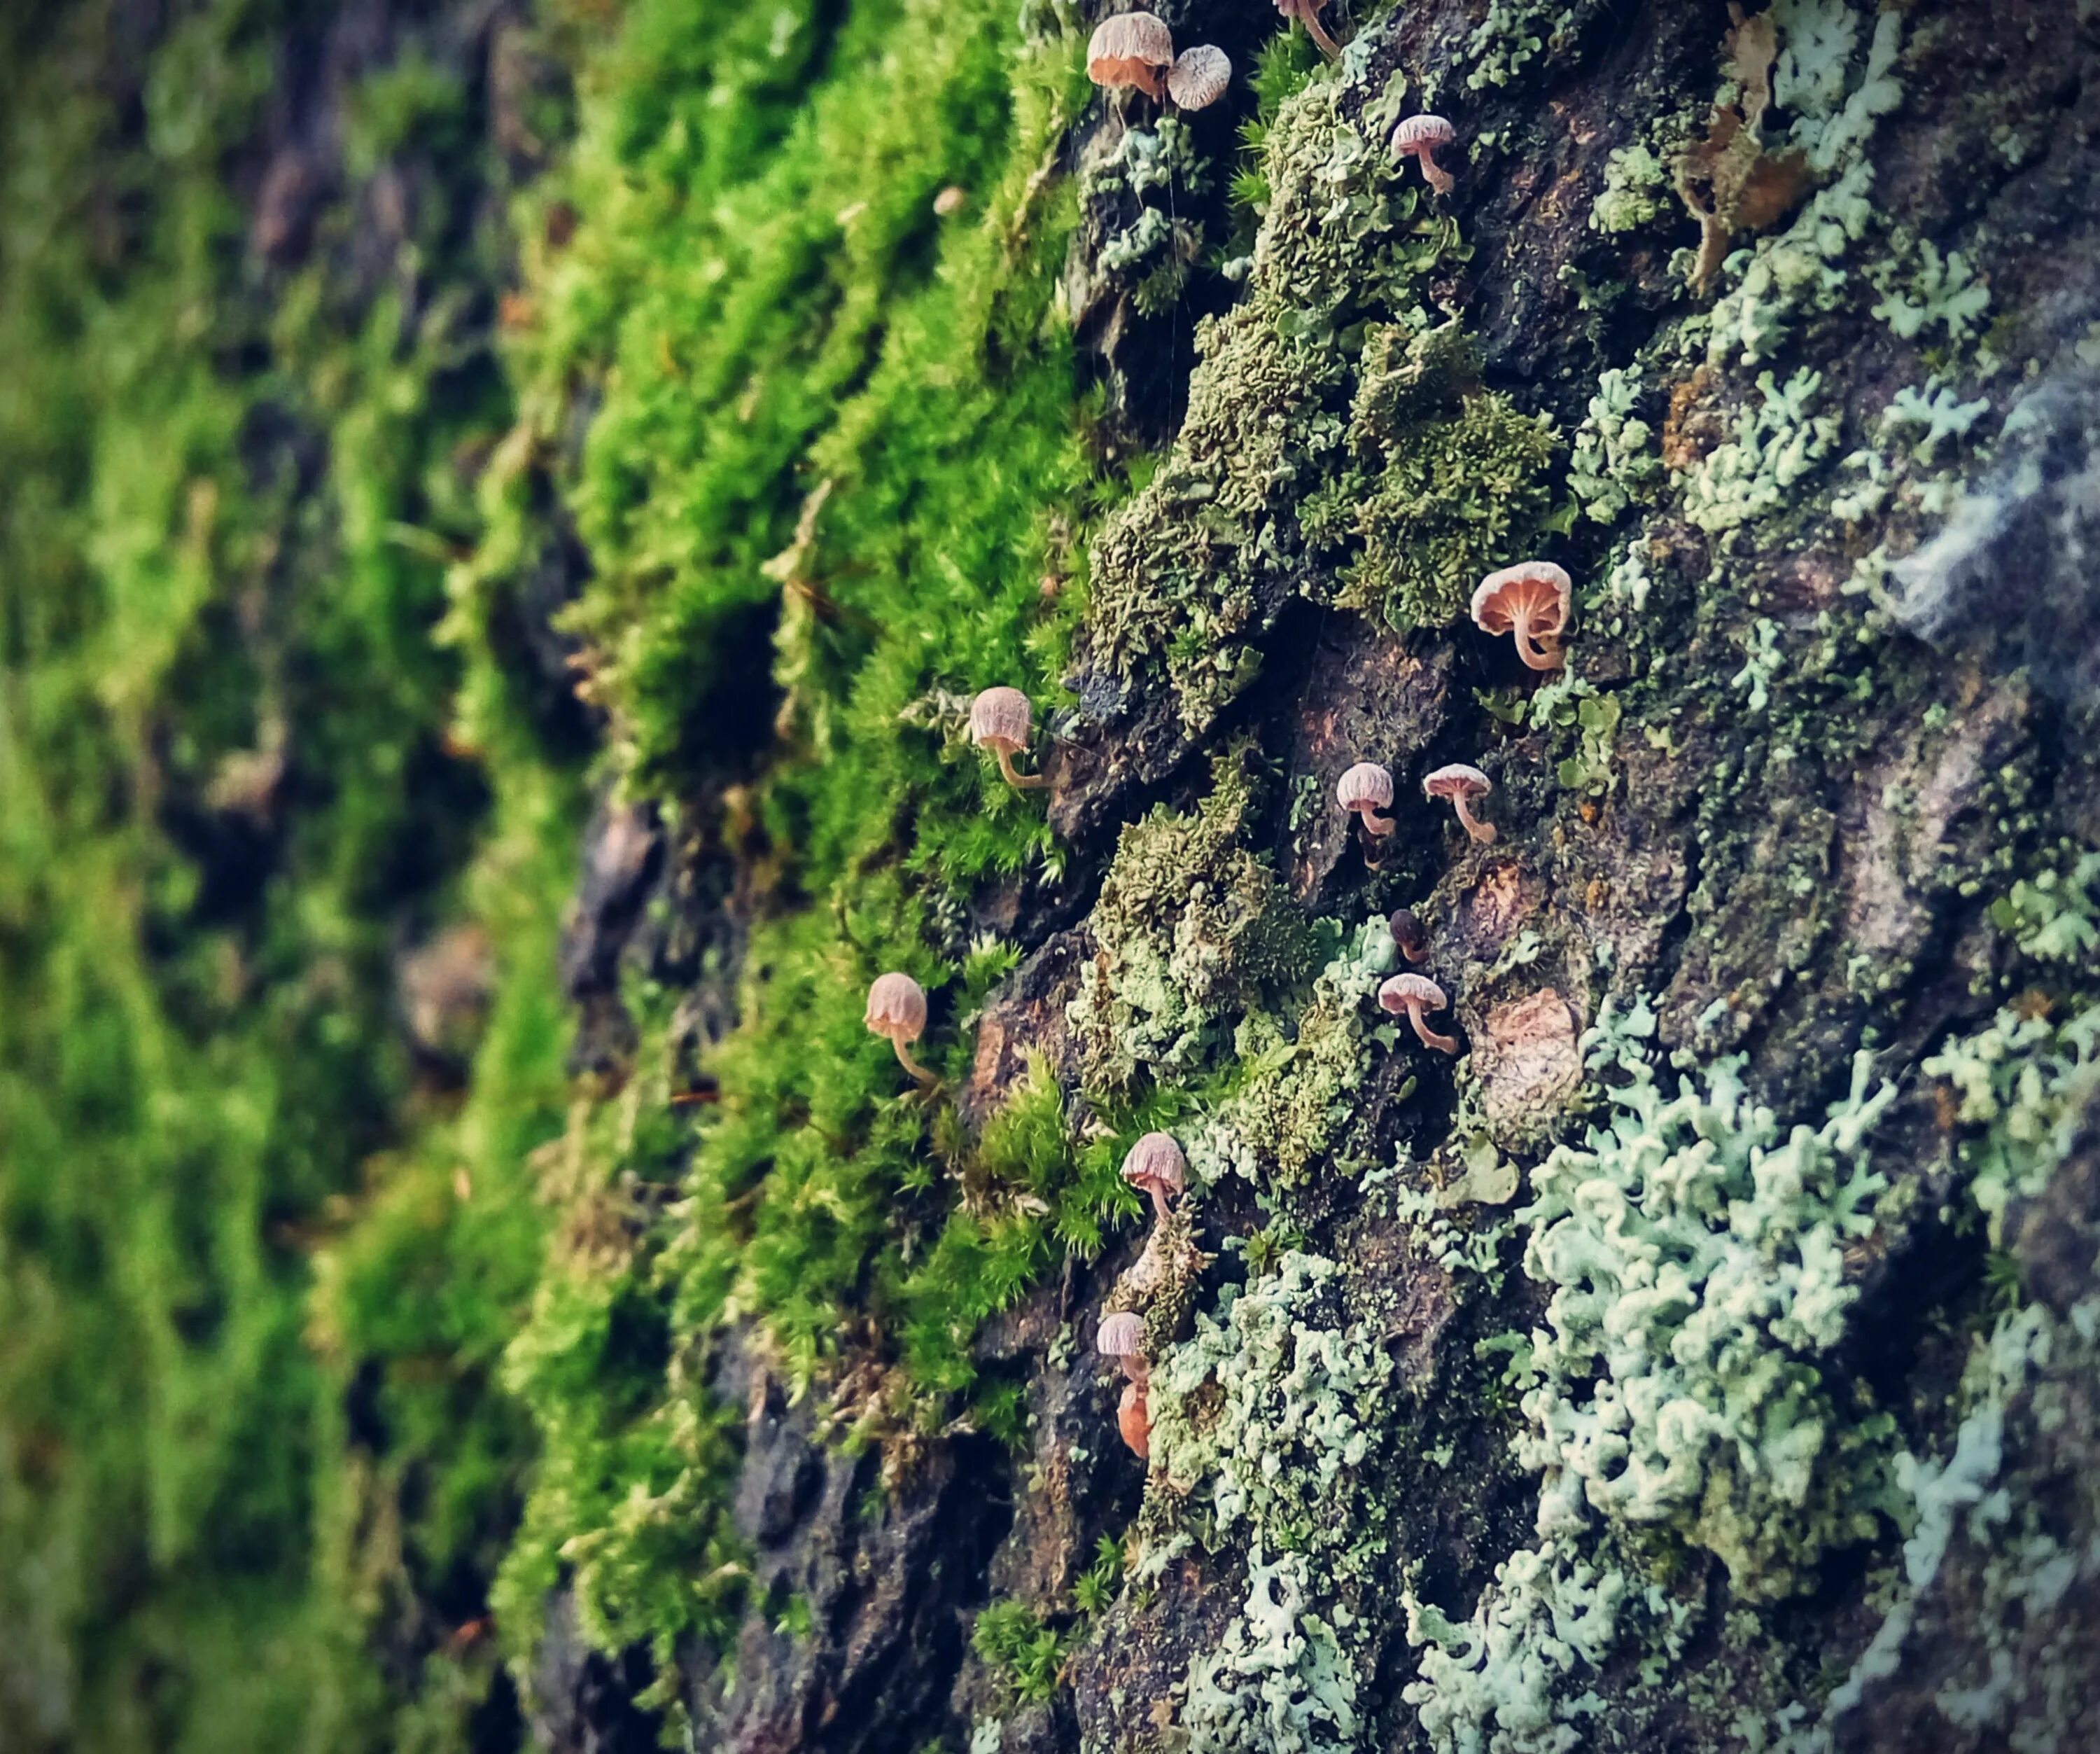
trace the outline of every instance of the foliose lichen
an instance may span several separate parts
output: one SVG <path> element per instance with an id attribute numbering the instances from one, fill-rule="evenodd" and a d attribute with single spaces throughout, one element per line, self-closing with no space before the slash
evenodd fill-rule
<path id="1" fill-rule="evenodd" d="M 1872 1535 L 1880 1484 L 1874 1451 L 1890 1431 L 1885 1420 L 1842 1416 L 1831 1361 L 1857 1292 L 1844 1275 L 1843 1246 L 1873 1227 L 1872 1201 L 1886 1183 L 1870 1167 L 1866 1137 L 1894 1097 L 1861 1057 L 1850 1091 L 1820 1127 L 1787 1127 L 1745 1091 L 1735 1063 L 1722 1060 L 1668 1094 L 1644 1066 L 1612 1095 L 1612 1117 L 1580 1147 L 1560 1147 L 1533 1173 L 1524 1270 L 1551 1292 L 1544 1326 L 1535 1330 L 1520 1458 L 1543 1472 L 1538 1530 L 1549 1539 L 1580 1532 L 1595 1513 L 1623 1526 L 1665 1526 L 1723 1559 L 1736 1595 L 1754 1601 L 1789 1593 L 1824 1549 Z"/>
<path id="2" fill-rule="evenodd" d="M 1211 1754 L 1337 1754 L 1356 1745 L 1359 1693 L 1370 1681 L 1366 1621 L 1350 1606 L 1375 1579 L 1379 1506 L 1365 1475 L 1385 1412 L 1392 1361 L 1373 1333 L 1341 1310 L 1339 1270 L 1332 1260 L 1292 1250 L 1273 1274 L 1223 1293 L 1215 1314 L 1198 1316 L 1194 1336 L 1167 1354 L 1154 1372 L 1155 1477 L 1167 1484 L 1147 1511 L 1158 1516 L 1180 1499 L 1212 1549 L 1243 1540 L 1247 1552 L 1245 1608 L 1220 1643 L 1191 1662 L 1180 1721 L 1193 1748 Z"/>

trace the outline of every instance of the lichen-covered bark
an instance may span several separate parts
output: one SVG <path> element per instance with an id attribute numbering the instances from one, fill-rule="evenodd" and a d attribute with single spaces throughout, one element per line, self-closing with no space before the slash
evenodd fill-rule
<path id="1" fill-rule="evenodd" d="M 0 448 L 35 486 L 0 528 L 24 572 L 6 674 L 57 692 L 0 710 L 0 752 L 43 798 L 125 796 L 120 828 L 0 804 L 24 876 L 0 890 L 0 989 L 144 1084 L 120 1143 L 42 1102 L 51 1057 L 3 1026 L 5 1118 L 33 1143 L 4 1195 L 3 1311 L 72 1370 L 99 1291 L 51 1238 L 114 1236 L 160 1345 L 139 1376 L 157 1420 L 205 1382 L 227 1412 L 315 1434 L 269 1448 L 270 1516 L 179 1517 L 192 1465 L 102 1449 L 23 1369 L 0 1380 L 0 1531 L 66 1513 L 29 1579 L 73 1575 L 0 1673 L 41 1747 L 210 1746 L 179 1705 L 149 1727 L 94 1672 L 150 1677 L 160 1650 L 220 1680 L 238 1603 L 282 1619 L 298 1666 L 227 1744 L 1240 1754 L 2078 1749 L 2100 1745 L 2100 147 L 2082 118 L 2100 68 L 2100 15 L 2078 3 L 1422 0 L 1317 8 L 1346 46 L 1331 62 L 1266 0 L 1161 0 L 1177 42 L 1222 45 L 1237 75 L 1220 104 L 1181 116 L 1082 77 L 1101 0 L 634 0 L 625 17 L 329 12 L 312 104 L 262 103 L 212 157 L 166 144 L 192 40 L 149 29 L 151 77 L 105 43 L 211 250 L 117 249 L 102 267 L 143 413 L 58 347 L 65 420 L 0 400 Z M 242 1166 L 234 1265 L 189 1280 L 49 1173 L 69 1150 L 127 1162 L 170 1113 L 196 1161 Z M 1467 613 L 1481 575 L 1537 558 L 1574 580 L 1561 667 L 1537 671 Z M 1044 791 L 1013 791 L 965 731 L 974 691 L 1025 690 Z M 868 982 L 894 969 L 928 991 L 923 1092 L 861 1024 Z M 340 621 L 298 599 L 258 680 L 223 654 L 276 579 L 312 588 L 343 576 Z M 68 983 L 97 905 L 50 899 L 74 864 L 129 948 L 121 1005 Z M 1189 1185 L 1159 1217 L 1117 1170 L 1145 1133 L 1178 1141 Z M 205 9 L 209 67 L 266 68 L 280 38 L 233 6 Z M 201 310 L 241 314 L 196 382 L 153 367 Z M 1394 831 L 1369 836 L 1335 797 L 1357 762 L 1390 770 Z M 1389 140 L 1422 109 L 1451 120 L 1445 196 Z M 160 547 L 197 563 L 165 641 L 140 613 Z M 1403 970 L 1436 983 L 1446 1054 L 1378 996 Z M 1489 777 L 1477 839 L 1420 782 L 1454 762 Z M 1138 1382 L 1094 1350 L 1110 1314 L 1140 1319 Z M 430 668 L 376 709 L 351 687 L 395 661 Z M 34 201 L 33 281 L 75 272 Z M 106 476 L 159 496 L 128 522 L 82 485 Z M 104 589 L 103 645 L 67 619 L 77 578 Z M 269 1536 L 262 1594 L 241 1594 L 240 1531 Z M 285 1041 L 328 1057 L 279 1101 Z M 194 850 L 183 825 L 276 837 Z M 6 333 L 62 335 L 46 298 Z M 370 320 L 354 361 L 316 338 Z M 282 1365 L 221 1340 L 273 1332 Z"/>
<path id="2" fill-rule="evenodd" d="M 2097 1732 L 2087 1415 L 2093 1259 L 2075 1189 L 2093 1034 L 2091 636 L 2094 596 L 2076 559 L 2092 527 L 2093 151 L 2065 108 L 2100 60 L 2089 20 L 1958 4 L 1875 12 L 1805 0 L 1745 22 L 1724 9 L 1414 6 L 1374 19 L 1270 121 L 1242 289 L 1195 329 L 1186 405 L 1155 472 L 1097 535 L 1049 808 L 1087 906 L 1025 903 L 999 928 L 1030 954 L 981 1014 L 962 1114 L 979 1126 L 1037 1051 L 1062 1087 L 1073 1126 L 1137 1089 L 1189 1155 L 1186 1233 L 1127 1226 L 986 1331 L 980 1356 L 1021 1374 L 1030 1420 L 1008 1474 L 1012 1530 L 986 1555 L 962 1521 L 926 1525 L 899 1559 L 930 1580 L 963 1562 L 1044 1628 L 1052 1659 L 981 1635 L 943 1703 L 885 1702 L 881 1737 L 1013 1748 L 2076 1747 Z M 1112 404 L 1142 410 L 1148 291 L 1118 281 L 1132 216 L 1112 178 L 1088 210 L 1067 278 L 1101 326 Z M 1578 580 L 1567 669 L 1541 678 L 1463 619 L 1481 572 L 1542 551 Z M 1417 913 L 1466 1049 L 1455 1063 L 1423 1050 L 1370 1003 L 1397 957 L 1382 916 L 1403 904 Z M 1148 1463 L 1115 1437 L 1114 1381 L 1087 1345 L 1101 1313 L 1146 1313 L 1154 1359 Z M 1394 121 L 1427 104 L 1457 121 L 1455 195 L 1439 203 L 1383 150 Z M 1393 769 L 1400 828 L 1375 865 L 1331 799 L 1337 774 L 1360 758 Z M 1487 770 L 1495 842 L 1476 846 L 1414 783 L 1454 758 Z M 1080 161 L 1130 162 L 1129 114 L 1088 121 Z M 830 1716 L 832 1693 L 796 1723 L 808 1746 L 867 1745 Z M 818 1619 L 814 1660 L 854 1646 Z"/>

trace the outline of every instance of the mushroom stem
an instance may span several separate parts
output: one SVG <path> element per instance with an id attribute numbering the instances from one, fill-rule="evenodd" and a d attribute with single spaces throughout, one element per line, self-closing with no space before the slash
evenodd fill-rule
<path id="1" fill-rule="evenodd" d="M 1341 52 L 1340 46 L 1321 24 L 1315 11 L 1310 9 L 1299 15 L 1303 19 L 1310 35 L 1324 55 L 1330 60 L 1338 60 Z"/>
<path id="2" fill-rule="evenodd" d="M 1432 155 L 1433 148 L 1426 144 L 1416 150 L 1416 156 L 1426 181 L 1437 195 L 1449 195 L 1455 187 L 1455 179 L 1436 163 Z"/>
<path id="3" fill-rule="evenodd" d="M 1492 843 L 1497 837 L 1498 831 L 1493 825 L 1482 822 L 1471 815 L 1467 798 L 1461 795 L 1454 797 L 1453 801 L 1458 819 L 1471 837 L 1476 842 L 1484 845 Z"/>
<path id="4" fill-rule="evenodd" d="M 1374 870 L 1381 868 L 1383 861 L 1379 840 L 1391 832 L 1393 823 L 1389 818 L 1384 828 L 1374 828 L 1371 824 L 1371 813 L 1366 811 L 1360 813 L 1362 830 L 1361 855 L 1365 869 Z"/>
<path id="5" fill-rule="evenodd" d="M 1167 1221 L 1170 1217 L 1170 1212 L 1162 1190 L 1155 1184 L 1150 1190 L 1150 1196 L 1158 1221 L 1162 1223 Z"/>
<path id="6" fill-rule="evenodd" d="M 1411 1000 L 1407 1007 L 1407 1014 L 1418 1037 L 1424 1046 L 1455 1056 L 1460 1045 L 1455 1039 L 1441 1035 L 1432 1028 L 1426 1021 L 1422 1001 Z"/>
<path id="7" fill-rule="evenodd" d="M 1127 1446 L 1140 1460 L 1149 1460 L 1149 1422 L 1148 1398 L 1143 1389 L 1126 1389 L 1118 1407 L 1118 1429 Z"/>
<path id="8" fill-rule="evenodd" d="M 1024 775 L 1017 772 L 1012 763 L 1011 751 L 1000 746 L 995 752 L 1000 771 L 1009 784 L 1017 789 L 1040 789 L 1047 785 L 1047 779 L 1040 774 Z"/>
<path id="9" fill-rule="evenodd" d="M 1512 617 L 1512 630 L 1516 650 L 1521 661 L 1535 670 L 1546 671 L 1556 670 L 1561 667 L 1562 659 L 1558 650 L 1536 638 L 1531 633 L 1529 616 L 1520 609 Z"/>
<path id="10" fill-rule="evenodd" d="M 940 1082 L 935 1075 L 916 1062 L 902 1037 L 892 1036 L 896 1057 L 900 1064 L 918 1083 L 923 1089 L 932 1089 Z"/>

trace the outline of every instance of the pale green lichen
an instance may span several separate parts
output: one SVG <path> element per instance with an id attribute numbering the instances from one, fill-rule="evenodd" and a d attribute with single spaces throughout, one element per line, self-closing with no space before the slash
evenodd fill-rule
<path id="1" fill-rule="evenodd" d="M 1884 427 L 1899 431 L 1912 431 L 1919 434 L 1912 442 L 1912 454 L 1922 463 L 1930 466 L 1942 442 L 1963 437 L 1991 406 L 1988 397 L 1964 403 L 1953 389 L 1933 379 L 1921 390 L 1908 386 L 1899 390 L 1880 418 Z"/>
<path id="2" fill-rule="evenodd" d="M 1788 1593 L 1824 1549 L 1871 1535 L 1878 1479 L 1873 1451 L 1888 1434 L 1885 1420 L 1842 1420 L 1830 1369 L 1855 1292 L 1843 1274 L 1843 1245 L 1872 1228 L 1871 1201 L 1886 1184 L 1869 1165 L 1866 1136 L 1894 1096 L 1861 1058 L 1850 1091 L 1819 1128 L 1785 1127 L 1745 1091 L 1733 1062 L 1718 1062 L 1668 1095 L 1640 1060 L 1630 1083 L 1612 1092 L 1612 1116 L 1582 1147 L 1560 1147 L 1533 1174 L 1524 1270 L 1552 1291 L 1544 1325 L 1536 1330 L 1520 1458 L 1544 1472 L 1538 1528 L 1549 1539 L 1584 1530 L 1593 1512 L 1625 1526 L 1669 1527 L 1723 1559 L 1737 1595 L 1754 1600 Z"/>
<path id="3" fill-rule="evenodd" d="M 1652 426 L 1639 414 L 1643 390 L 1639 364 L 1625 369 L 1609 369 L 1600 374 L 1597 392 L 1589 402 L 1586 417 L 1577 432 L 1569 462 L 1568 485 L 1589 518 L 1598 523 L 1609 524 L 1632 506 L 1654 500 L 1664 483 L 1665 473 Z"/>
<path id="4" fill-rule="evenodd" d="M 1768 370 L 1757 378 L 1759 400 L 1737 410 L 1733 437 L 1714 449 L 1689 473 L 1683 484 L 1683 506 L 1685 516 L 1700 528 L 1718 534 L 1732 532 L 1791 504 L 1795 487 L 1817 468 L 1836 440 L 1842 422 L 1836 414 L 1815 413 L 1824 374 L 1805 368 L 1792 374 L 1782 387 Z"/>
<path id="5" fill-rule="evenodd" d="M 1662 159 L 1646 144 L 1638 141 L 1613 152 L 1605 162 L 1604 189 L 1593 205 L 1589 221 L 1591 228 L 1614 236 L 1639 228 L 1674 212 L 1676 206 L 1669 171 Z"/>
<path id="6" fill-rule="evenodd" d="M 1561 785 L 1588 797 L 1600 798 L 1609 794 L 1616 781 L 1612 753 L 1623 709 L 1617 696 L 1600 691 L 1578 674 L 1572 661 L 1530 698 L 1526 717 L 1530 726 L 1555 735 L 1555 749 L 1573 748 L 1555 762 L 1555 776 Z"/>
<path id="7" fill-rule="evenodd" d="M 1106 275 L 1136 280 L 1133 300 L 1148 316 L 1166 309 L 1179 297 L 1204 245 L 1201 228 L 1177 210 L 1209 188 L 1211 166 L 1195 149 L 1185 122 L 1169 114 L 1149 129 L 1132 128 L 1122 133 L 1110 154 L 1090 168 L 1081 182 L 1083 201 L 1123 192 L 1143 203 L 1136 219 L 1105 241 L 1096 258 Z"/>
<path id="8" fill-rule="evenodd" d="M 1793 118 L 1789 138 L 1822 182 L 1798 217 L 1783 232 L 1763 236 L 1730 258 L 1726 267 L 1736 283 L 1715 304 L 1707 330 L 1707 356 L 1714 362 L 1756 365 L 1782 348 L 1802 317 L 1838 307 L 1848 283 L 1843 258 L 1877 220 L 1870 197 L 1873 171 L 1864 154 L 1877 121 L 1901 102 L 1901 87 L 1892 76 L 1904 33 L 1902 16 L 1893 11 L 1877 15 L 1863 57 L 1858 51 L 1863 16 L 1843 0 L 1782 0 L 1770 11 L 1781 42 L 1772 77 L 1774 102 Z"/>
<path id="9" fill-rule="evenodd" d="M 1223 1292 L 1215 1315 L 1199 1315 L 1193 1338 L 1171 1350 L 1154 1369 L 1154 1477 L 1167 1484 L 1149 1510 L 1181 1499 L 1212 1549 L 1242 1540 L 1248 1549 L 1246 1605 L 1219 1645 L 1191 1662 L 1180 1721 L 1193 1749 L 1217 1754 L 1338 1754 L 1357 1746 L 1358 1693 L 1369 1681 L 1368 1623 L 1348 1606 L 1375 1578 L 1377 1505 L 1363 1476 L 1383 1420 L 1392 1362 L 1373 1332 L 1342 1311 L 1340 1270 L 1330 1260 L 1290 1251 L 1273 1275 Z"/>
<path id="10" fill-rule="evenodd" d="M 1998 928 L 2012 937 L 2021 953 L 2042 961 L 2077 965 L 2100 948 L 2100 851 L 2080 854 L 2067 871 L 2048 870 L 2016 882 L 2009 893 L 1992 905 L 1992 919 Z"/>
<path id="11" fill-rule="evenodd" d="M 1883 297 L 1872 309 L 1899 339 L 1913 340 L 1931 325 L 1943 327 L 1949 342 L 1964 342 L 1977 328 L 1989 304 L 1988 287 L 1974 279 L 1968 260 L 1959 250 L 1943 254 L 1927 239 L 1907 250 L 1900 239 L 1895 253 L 1874 265 L 1868 276 Z"/>
<path id="12" fill-rule="evenodd" d="M 1492 0 L 1487 11 L 1469 38 L 1464 59 L 1468 68 L 1465 82 L 1467 90 L 1474 92 L 1510 84 L 1536 59 L 1561 50 L 1574 20 L 1573 9 L 1553 5 L 1550 0 Z"/>
<path id="13" fill-rule="evenodd" d="M 1959 1147 L 1960 1159 L 1970 1176 L 1970 1194 L 1985 1215 L 1993 1244 L 1999 1240 L 2004 1213 L 2013 1199 L 2038 1195 L 2069 1147 L 2071 1133 L 2085 1105 L 2100 1088 L 2100 1005 L 2093 1005 L 2058 1025 L 2008 1009 L 1979 1032 L 1951 1043 L 1922 1064 L 1926 1076 L 1947 1080 L 1955 1093 L 1958 1122 L 1977 1131 Z"/>
<path id="14" fill-rule="evenodd" d="M 1595 1746 L 1608 1704 L 1592 1685 L 1612 1650 L 1630 1610 L 1648 1623 L 1653 1638 L 1671 1645 L 1689 1614 L 1659 1590 L 1636 1584 L 1621 1567 L 1581 1557 L 1567 1542 L 1549 1541 L 1511 1554 L 1462 1627 L 1407 1591 L 1408 1637 L 1421 1655 L 1417 1678 L 1403 1690 L 1436 1754 L 1571 1754 Z"/>

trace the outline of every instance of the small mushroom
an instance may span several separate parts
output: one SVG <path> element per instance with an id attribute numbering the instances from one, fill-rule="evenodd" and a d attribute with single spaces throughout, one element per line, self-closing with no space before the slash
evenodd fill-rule
<path id="1" fill-rule="evenodd" d="M 1043 775 L 1021 775 L 1012 767 L 1012 755 L 1027 746 L 1032 732 L 1032 709 L 1026 695 L 1010 687 L 995 687 L 982 691 L 972 702 L 969 726 L 972 740 L 978 746 L 993 751 L 1004 778 L 1017 789 L 1039 789 L 1048 784 Z"/>
<path id="2" fill-rule="evenodd" d="M 1378 996 L 1381 1007 L 1391 1014 L 1405 1013 L 1418 1039 L 1424 1046 L 1455 1055 L 1460 1045 L 1455 1039 L 1436 1033 L 1426 1022 L 1425 1011 L 1445 1010 L 1448 1001 L 1445 992 L 1436 983 L 1419 974 L 1401 974 L 1388 978 L 1379 988 Z"/>
<path id="3" fill-rule="evenodd" d="M 923 987 L 908 974 L 894 971 L 882 974 L 870 985 L 864 1022 L 870 1032 L 891 1040 L 898 1063 L 923 1087 L 930 1089 L 938 1082 L 935 1076 L 913 1059 L 907 1045 L 922 1036 L 928 1018 L 928 1001 Z"/>
<path id="4" fill-rule="evenodd" d="M 1149 1461 L 1149 1421 L 1147 1392 L 1135 1381 L 1127 1385 L 1120 1397 L 1118 1411 L 1118 1427 L 1124 1442 L 1138 1459 Z"/>
<path id="5" fill-rule="evenodd" d="M 1171 100 L 1184 112 L 1203 109 L 1221 97 L 1229 85 L 1232 70 L 1230 60 L 1223 50 L 1208 44 L 1195 46 L 1182 52 L 1175 60 L 1167 77 L 1167 91 Z"/>
<path id="6" fill-rule="evenodd" d="M 1151 11 L 1136 11 L 1110 15 L 1096 28 L 1089 42 L 1088 70 L 1092 82 L 1105 88 L 1133 87 L 1157 99 L 1162 95 L 1162 80 L 1176 59 L 1171 33 L 1164 21 Z"/>
<path id="7" fill-rule="evenodd" d="M 1469 810 L 1469 801 L 1484 797 L 1493 790 L 1493 782 L 1480 770 L 1463 763 L 1453 763 L 1431 772 L 1423 781 L 1423 793 L 1431 797 L 1449 799 L 1454 805 L 1458 819 L 1472 839 L 1481 844 L 1489 844 L 1498 837 L 1495 828 L 1476 819 Z"/>
<path id="8" fill-rule="evenodd" d="M 1115 1363 L 1133 1385 L 1142 1390 L 1149 1382 L 1149 1364 L 1144 1352 L 1145 1332 L 1143 1319 L 1135 1313 L 1120 1312 L 1102 1317 L 1096 1330 L 1096 1351 Z"/>
<path id="9" fill-rule="evenodd" d="M 1121 1175 L 1127 1182 L 1149 1194 L 1157 1217 L 1163 1222 L 1169 1216 L 1167 1198 L 1180 1195 L 1185 1185 L 1186 1160 L 1175 1138 L 1162 1132 L 1151 1132 L 1140 1138 L 1127 1154 L 1122 1167 Z"/>
<path id="10" fill-rule="evenodd" d="M 1345 811 L 1361 815 L 1366 832 L 1379 837 L 1391 833 L 1395 824 L 1392 819 L 1377 813 L 1390 806 L 1395 790 L 1390 771 L 1378 764 L 1366 762 L 1357 763 L 1344 771 L 1337 783 L 1336 800 Z"/>
<path id="11" fill-rule="evenodd" d="M 1278 10 L 1286 20 L 1293 20 L 1304 23 L 1311 36 L 1323 54 L 1330 60 L 1339 57 L 1341 47 L 1321 25 L 1317 15 L 1327 0 L 1274 0 Z"/>
<path id="12" fill-rule="evenodd" d="M 1436 148 L 1452 143 L 1456 133 L 1451 123 L 1441 116 L 1423 113 L 1403 120 L 1395 130 L 1391 143 L 1395 157 L 1414 157 L 1429 187 L 1440 195 L 1450 193 L 1455 179 L 1436 164 L 1432 155 Z"/>
<path id="13" fill-rule="evenodd" d="M 1388 926 L 1396 944 L 1403 957 L 1410 962 L 1420 963 L 1427 959 L 1428 949 L 1426 931 L 1418 918 L 1411 910 L 1403 908 L 1395 911 L 1388 918 Z"/>
<path id="14" fill-rule="evenodd" d="M 1551 562 L 1533 561 L 1515 565 L 1486 577 L 1476 587 L 1471 602 L 1471 616 L 1477 626 L 1492 635 L 1513 634 L 1519 657 L 1528 667 L 1542 671 L 1558 669 L 1564 661 L 1558 646 L 1569 616 L 1571 580 L 1565 570 Z"/>
<path id="15" fill-rule="evenodd" d="M 1395 826 L 1394 818 L 1379 813 L 1390 806 L 1393 796 L 1393 783 L 1389 770 L 1374 762 L 1359 762 L 1344 771 L 1337 784 L 1336 797 L 1343 809 L 1360 817 L 1364 838 L 1363 851 L 1365 865 L 1376 869 L 1383 856 L 1374 853 L 1374 842 L 1391 834 Z"/>
<path id="16" fill-rule="evenodd" d="M 948 217 L 960 210 L 968 200 L 967 192 L 961 185 L 951 184 L 945 187 L 937 194 L 932 205 L 933 210 L 938 217 Z"/>

